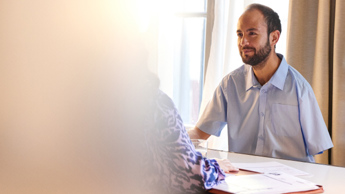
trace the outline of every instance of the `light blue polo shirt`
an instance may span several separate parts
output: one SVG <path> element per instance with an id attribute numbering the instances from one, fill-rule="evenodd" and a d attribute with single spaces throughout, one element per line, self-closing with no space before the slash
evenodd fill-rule
<path id="1" fill-rule="evenodd" d="M 323 151 L 333 147 L 331 139 L 312 89 L 310 85 L 300 73 L 288 64 L 283 56 L 278 54 L 282 61 L 274 75 L 265 85 L 261 86 L 257 80 L 250 65 L 244 65 L 224 77 L 220 84 L 216 89 L 212 98 L 206 107 L 196 126 L 203 131 L 209 134 L 219 136 L 223 128 L 227 123 L 228 131 L 228 139 L 229 151 L 288 159 L 303 161 L 314 162 L 313 156 Z"/>

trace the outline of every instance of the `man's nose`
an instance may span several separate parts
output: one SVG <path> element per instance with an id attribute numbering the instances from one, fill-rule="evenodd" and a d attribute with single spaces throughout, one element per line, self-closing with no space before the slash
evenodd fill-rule
<path id="1" fill-rule="evenodd" d="M 240 46 L 243 46 L 248 45 L 248 39 L 244 36 L 243 36 L 240 41 Z"/>

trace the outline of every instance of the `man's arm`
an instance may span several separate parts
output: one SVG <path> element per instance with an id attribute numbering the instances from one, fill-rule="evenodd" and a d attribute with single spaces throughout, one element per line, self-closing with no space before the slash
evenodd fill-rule
<path id="1" fill-rule="evenodd" d="M 210 136 L 210 134 L 204 132 L 199 129 L 198 127 L 194 127 L 194 128 L 188 131 L 188 134 L 191 139 L 205 139 L 205 140 L 209 138 Z"/>

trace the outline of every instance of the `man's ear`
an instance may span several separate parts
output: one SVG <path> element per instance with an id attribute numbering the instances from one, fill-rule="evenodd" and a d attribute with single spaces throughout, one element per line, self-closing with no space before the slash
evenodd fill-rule
<path id="1" fill-rule="evenodd" d="M 280 32 L 277 30 L 276 30 L 270 33 L 270 42 L 271 46 L 275 46 L 277 43 L 280 37 Z"/>

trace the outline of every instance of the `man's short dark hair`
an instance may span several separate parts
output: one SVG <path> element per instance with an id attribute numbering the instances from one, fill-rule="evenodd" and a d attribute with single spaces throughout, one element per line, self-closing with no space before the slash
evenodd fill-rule
<path id="1" fill-rule="evenodd" d="M 260 11 L 263 15 L 265 19 L 267 26 L 267 31 L 268 35 L 272 32 L 276 30 L 278 30 L 281 34 L 281 20 L 280 22 L 279 16 L 275 11 L 268 7 L 260 4 L 252 4 L 247 7 L 246 11 L 254 10 L 255 9 Z"/>

